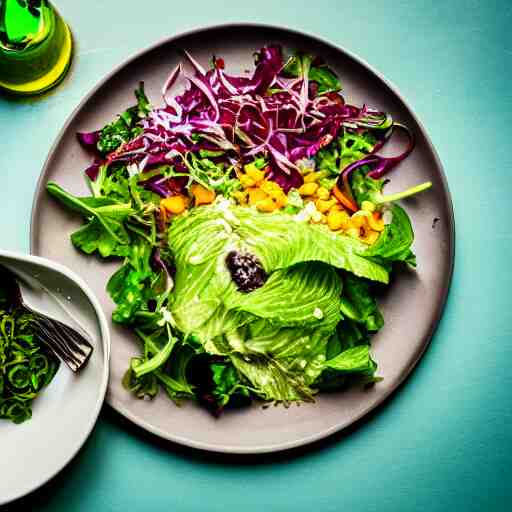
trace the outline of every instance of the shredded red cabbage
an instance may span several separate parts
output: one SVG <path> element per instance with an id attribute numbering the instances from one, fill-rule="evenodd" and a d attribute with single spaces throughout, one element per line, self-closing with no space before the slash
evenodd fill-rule
<path id="1" fill-rule="evenodd" d="M 375 179 L 379 179 L 392 169 L 409 155 L 415 147 L 415 140 L 412 134 L 408 128 L 398 123 L 394 123 L 384 139 L 375 146 L 372 153 L 365 157 L 349 165 L 342 171 L 338 180 L 338 186 L 345 184 L 345 189 L 348 182 L 349 175 L 354 171 L 364 166 L 368 166 L 370 170 L 367 172 L 367 176 Z M 385 157 L 375 154 L 389 138 L 396 127 L 405 131 L 408 137 L 408 144 L 405 150 L 399 155 L 392 157 Z"/>
<path id="2" fill-rule="evenodd" d="M 90 132 L 78 132 L 77 137 L 82 146 L 87 149 L 96 151 L 96 144 L 98 143 L 100 136 L 100 130 Z"/>
<path id="3" fill-rule="evenodd" d="M 360 107 L 346 104 L 339 93 L 318 94 L 316 84 L 308 79 L 309 65 L 305 66 L 301 77 L 285 76 L 281 46 L 267 46 L 256 53 L 253 76 L 232 76 L 224 72 L 224 60 L 214 58 L 212 68 L 207 71 L 186 51 L 186 58 L 194 73 L 187 73 L 181 63 L 171 72 L 162 89 L 165 106 L 151 111 L 140 123 L 143 129 L 141 134 L 109 155 L 105 162 L 121 161 L 138 164 L 141 171 L 165 164 L 176 166 L 182 162 L 187 153 L 203 149 L 224 151 L 222 158 L 227 165 L 243 165 L 258 156 L 265 156 L 269 164 L 269 178 L 277 182 L 287 193 L 290 188 L 300 186 L 303 180 L 297 165 L 298 160 L 312 157 L 346 128 L 357 129 L 375 129 L 385 134 L 394 123 L 388 115 L 364 105 Z M 371 154 L 366 160 L 375 167 L 372 171 L 373 176 L 381 175 L 407 155 L 388 159 Z M 165 197 L 175 192 L 176 185 L 161 179 L 146 180 L 146 187 Z M 79 139 L 85 146 L 92 147 L 97 141 L 98 131 L 90 134 L 79 134 Z M 173 90 L 184 79 L 189 85 L 181 95 L 173 95 Z M 88 176 L 93 180 L 98 167 L 96 163 L 87 170 Z M 377 149 L 386 141 L 383 135 Z"/>

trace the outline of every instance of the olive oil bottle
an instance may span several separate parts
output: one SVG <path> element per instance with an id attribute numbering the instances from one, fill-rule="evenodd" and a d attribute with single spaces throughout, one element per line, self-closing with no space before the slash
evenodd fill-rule
<path id="1" fill-rule="evenodd" d="M 41 93 L 54 86 L 65 76 L 71 61 L 73 46 L 72 36 L 69 28 L 52 5 L 46 0 L 0 0 L 0 87 L 12 93 L 26 95 Z"/>

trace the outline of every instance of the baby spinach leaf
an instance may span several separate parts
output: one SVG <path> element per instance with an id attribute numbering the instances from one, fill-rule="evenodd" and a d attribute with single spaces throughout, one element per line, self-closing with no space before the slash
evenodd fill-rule
<path id="1" fill-rule="evenodd" d="M 416 265 L 416 260 L 414 255 L 411 250 L 411 246 L 414 240 L 414 234 L 410 220 L 406 212 L 399 206 L 395 204 L 391 207 L 392 220 L 390 224 L 386 225 L 377 242 L 364 252 L 365 257 L 373 257 L 378 261 L 385 260 L 390 262 L 397 261 L 402 261 L 414 266 Z"/>
<path id="2" fill-rule="evenodd" d="M 71 241 L 76 248 L 87 254 L 91 254 L 97 251 L 101 257 L 105 258 L 113 256 L 126 256 L 129 250 L 129 244 L 120 242 L 107 231 L 97 218 L 93 219 L 76 231 L 71 234 Z"/>
<path id="3" fill-rule="evenodd" d="M 55 183 L 49 182 L 47 185 L 48 192 L 66 206 L 71 209 L 79 213 L 90 221 L 96 219 L 96 225 L 91 226 L 89 231 L 86 235 L 82 234 L 75 237 L 77 242 L 85 239 L 89 243 L 91 233 L 100 226 L 108 235 L 112 239 L 109 245 L 113 246 L 114 242 L 118 244 L 128 244 L 130 240 L 129 236 L 123 224 L 124 220 L 135 212 L 130 203 L 120 203 L 112 199 L 105 197 L 77 197 L 67 192 Z M 90 243 L 86 245 L 90 248 Z"/>

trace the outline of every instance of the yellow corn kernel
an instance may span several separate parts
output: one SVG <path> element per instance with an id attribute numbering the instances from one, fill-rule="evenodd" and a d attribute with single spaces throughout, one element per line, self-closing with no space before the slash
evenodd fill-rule
<path id="1" fill-rule="evenodd" d="M 248 195 L 247 191 L 243 190 L 245 191 L 237 191 L 233 193 L 233 197 L 236 199 L 239 204 L 246 204 L 247 202 Z"/>
<path id="2" fill-rule="evenodd" d="M 288 200 L 287 196 L 283 193 L 277 197 L 273 198 L 277 207 L 277 208 L 281 208 L 287 205 L 288 204 Z"/>
<path id="3" fill-rule="evenodd" d="M 314 194 L 318 188 L 318 184 L 313 182 L 307 182 L 309 183 L 304 183 L 298 190 L 300 195 L 303 196 L 310 196 Z"/>
<path id="4" fill-rule="evenodd" d="M 328 227 L 332 230 L 337 230 L 342 228 L 344 224 L 347 220 L 348 216 L 346 212 L 340 211 L 329 211 L 327 217 L 327 221 Z"/>
<path id="5" fill-rule="evenodd" d="M 343 205 L 339 204 L 334 198 L 335 203 L 329 208 L 329 212 L 338 212 L 345 211 L 342 206 Z"/>
<path id="6" fill-rule="evenodd" d="M 286 200 L 287 202 L 287 197 L 285 193 L 281 191 L 276 191 L 268 195 L 270 195 L 270 196 L 277 200 Z"/>
<path id="7" fill-rule="evenodd" d="M 164 209 L 170 213 L 175 214 L 179 214 L 183 213 L 186 208 L 186 201 L 184 196 L 180 195 L 176 195 L 161 200 L 160 204 Z"/>
<path id="8" fill-rule="evenodd" d="M 260 185 L 260 188 L 266 192 L 266 193 L 272 197 L 276 197 L 279 195 L 284 194 L 284 193 L 280 186 L 276 183 L 268 180 L 264 180 Z"/>
<path id="9" fill-rule="evenodd" d="M 385 225 L 383 219 L 378 214 L 374 213 L 372 215 L 368 217 L 368 223 L 371 229 L 378 232 L 382 232 L 384 229 Z"/>
<path id="10" fill-rule="evenodd" d="M 209 204 L 213 202 L 215 198 L 215 192 L 206 188 L 199 184 L 193 183 L 190 188 L 195 200 L 195 205 L 198 206 L 204 204 Z"/>
<path id="11" fill-rule="evenodd" d="M 244 166 L 244 168 L 246 175 L 253 179 L 256 183 L 260 182 L 264 179 L 265 175 L 263 171 L 258 169 L 253 163 Z"/>
<path id="12" fill-rule="evenodd" d="M 353 227 L 351 223 L 351 219 L 349 214 L 344 210 L 341 212 L 342 218 L 342 229 L 347 229 L 351 227 Z"/>
<path id="13" fill-rule="evenodd" d="M 256 185 L 256 183 L 250 176 L 246 175 L 241 175 L 239 178 L 240 182 L 244 188 L 248 188 L 252 187 Z"/>
<path id="14" fill-rule="evenodd" d="M 312 172 L 304 176 L 304 183 L 312 183 L 318 181 L 321 177 L 322 176 L 320 173 L 314 172 Z"/>
<path id="15" fill-rule="evenodd" d="M 379 233 L 375 231 L 371 230 L 367 230 L 364 237 L 360 237 L 361 240 L 366 243 L 370 245 L 371 245 L 376 242 L 376 241 L 379 237 Z"/>
<path id="16" fill-rule="evenodd" d="M 353 227 L 346 230 L 346 234 L 352 238 L 359 239 L 360 235 L 360 229 L 355 227 Z"/>
<path id="17" fill-rule="evenodd" d="M 323 213 L 324 213 L 330 210 L 330 208 L 336 204 L 336 200 L 335 199 L 327 200 L 321 199 L 317 199 L 315 203 L 316 207 L 317 210 Z"/>
<path id="18" fill-rule="evenodd" d="M 348 217 L 349 218 L 345 220 L 342 225 L 341 229 L 346 232 L 347 231 L 350 229 L 355 227 L 352 223 L 352 222 L 349 215 Z M 359 229 L 361 228 L 356 228 Z"/>
<path id="19" fill-rule="evenodd" d="M 329 199 L 330 193 L 328 189 L 324 187 L 320 186 L 317 190 L 316 193 L 319 199 L 325 200 Z"/>
<path id="20" fill-rule="evenodd" d="M 271 198 L 275 201 L 277 208 L 280 208 L 286 205 L 288 201 L 286 196 L 281 188 L 277 183 L 265 180 L 260 184 L 261 191 L 262 190 Z"/>
<path id="21" fill-rule="evenodd" d="M 261 189 L 256 187 L 252 188 L 247 189 L 250 205 L 255 204 L 259 201 L 267 198 L 267 194 Z"/>
<path id="22" fill-rule="evenodd" d="M 358 228 L 363 227 L 367 224 L 368 220 L 367 221 L 367 216 L 362 213 L 364 212 L 359 211 L 352 215 L 351 220 L 354 227 Z"/>
<path id="23" fill-rule="evenodd" d="M 257 201 L 255 205 L 258 210 L 262 212 L 271 212 L 275 211 L 277 207 L 275 203 L 271 198 L 267 197 L 267 198 Z"/>
<path id="24" fill-rule="evenodd" d="M 361 204 L 361 209 L 365 211 L 372 212 L 374 212 L 376 208 L 376 206 L 373 202 L 369 201 L 363 201 Z"/>

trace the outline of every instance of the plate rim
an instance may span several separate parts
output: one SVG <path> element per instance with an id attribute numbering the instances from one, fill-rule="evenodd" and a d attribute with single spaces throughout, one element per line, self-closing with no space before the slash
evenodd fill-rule
<path id="1" fill-rule="evenodd" d="M 76 456 L 90 436 L 98 420 L 99 415 L 104 402 L 108 386 L 110 371 L 110 359 L 111 345 L 110 330 L 107 318 L 96 296 L 83 278 L 61 263 L 33 254 L 26 254 L 0 249 L 0 256 L 10 259 L 32 263 L 50 268 L 60 273 L 74 282 L 82 289 L 94 310 L 100 329 L 100 338 L 103 350 L 103 372 L 99 388 L 99 395 L 87 425 L 73 450 L 64 457 L 65 461 L 55 469 L 38 480 L 36 484 L 25 490 L 0 497 L 0 506 L 4 506 L 33 492 L 40 488 L 62 471 Z"/>
<path id="2" fill-rule="evenodd" d="M 51 161 L 59 143 L 73 121 L 93 95 L 113 77 L 131 63 L 158 48 L 181 38 L 215 30 L 238 29 L 264 29 L 312 40 L 348 57 L 379 80 L 397 97 L 416 124 L 423 137 L 439 171 L 439 177 L 446 193 L 448 216 L 447 222 L 449 271 L 440 294 L 441 299 L 437 304 L 432 317 L 431 327 L 421 348 L 401 376 L 377 401 L 366 407 L 347 422 L 340 423 L 328 428 L 292 441 L 247 447 L 227 445 L 213 445 L 207 442 L 197 441 L 175 435 L 170 435 L 161 429 L 153 426 L 133 413 L 119 401 L 107 394 L 106 402 L 123 416 L 141 428 L 163 439 L 192 448 L 217 453 L 244 454 L 258 454 L 279 452 L 310 444 L 330 436 L 347 428 L 387 401 L 411 374 L 429 346 L 438 327 L 447 301 L 453 278 L 456 240 L 454 210 L 452 198 L 443 165 L 424 125 L 394 83 L 357 54 L 316 34 L 286 26 L 281 27 L 273 24 L 256 22 L 234 22 L 202 25 L 160 38 L 155 42 L 133 53 L 115 66 L 95 84 L 70 113 L 49 150 L 36 184 L 30 219 L 30 253 L 35 255 L 34 249 L 38 235 L 35 229 L 36 219 L 39 203 L 43 195 L 41 191 L 50 168 Z"/>

